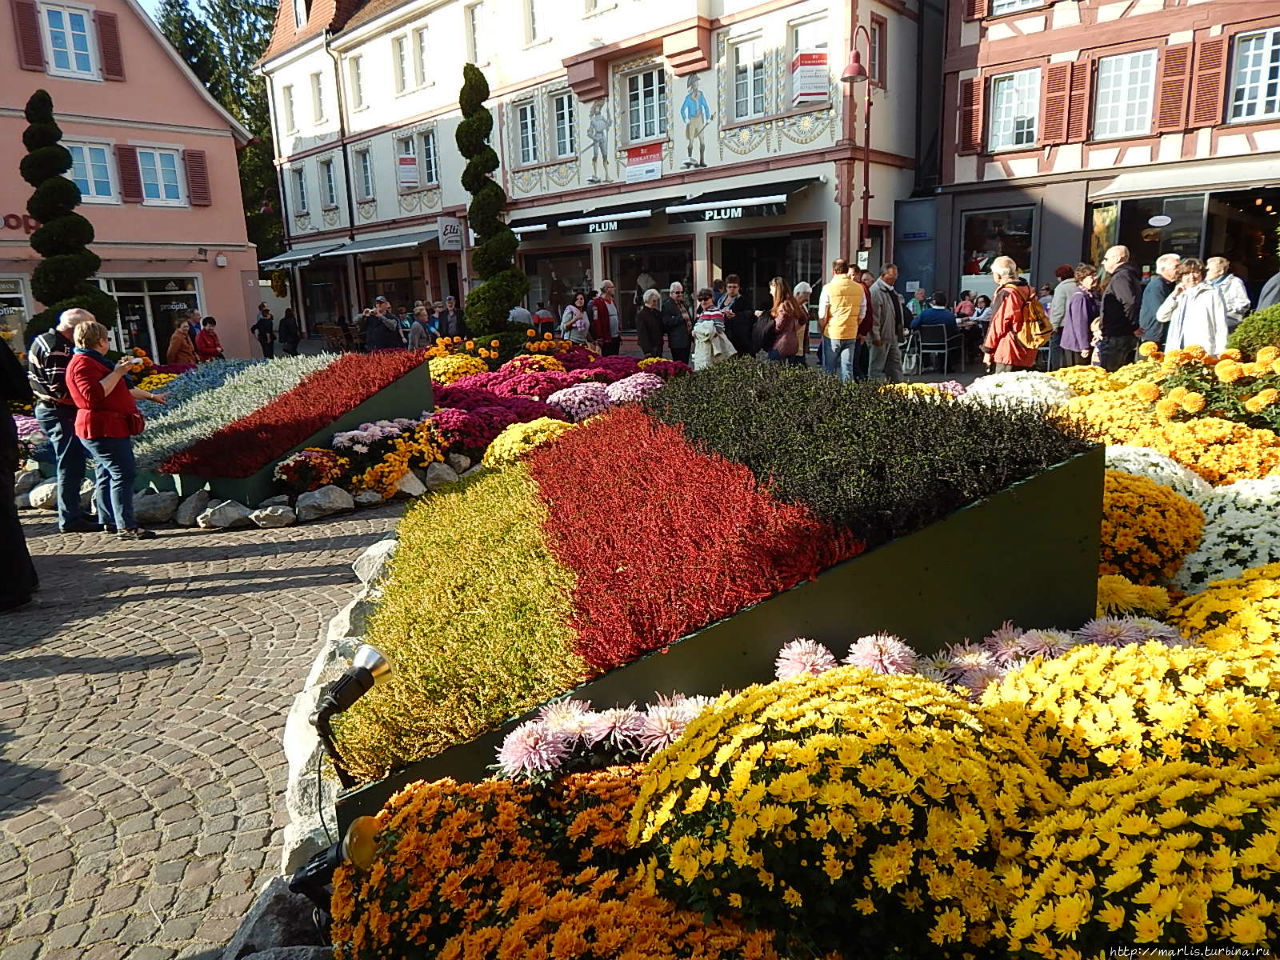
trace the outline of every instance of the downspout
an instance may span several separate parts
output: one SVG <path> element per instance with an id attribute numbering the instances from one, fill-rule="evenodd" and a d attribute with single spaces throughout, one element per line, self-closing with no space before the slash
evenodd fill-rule
<path id="1" fill-rule="evenodd" d="M 339 140 L 343 162 L 345 196 L 348 216 L 348 239 L 354 241 L 354 222 L 355 216 L 349 160 L 345 114 L 345 104 L 339 58 L 337 54 L 330 46 L 333 31 L 326 29 L 324 36 L 324 49 L 333 61 L 336 93 L 339 118 Z"/>
<path id="2" fill-rule="evenodd" d="M 271 79 L 264 70 L 259 70 L 266 80 L 265 85 L 268 98 L 269 113 L 273 143 L 273 152 L 277 155 L 272 159 L 275 170 L 280 207 L 286 242 L 290 241 L 288 226 L 289 218 L 287 200 L 287 193 L 284 187 L 279 154 L 280 146 L 282 142 L 277 124 L 277 112 Z"/>

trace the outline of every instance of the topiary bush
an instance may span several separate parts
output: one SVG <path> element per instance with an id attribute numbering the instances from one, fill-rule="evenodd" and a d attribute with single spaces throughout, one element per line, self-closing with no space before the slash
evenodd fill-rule
<path id="1" fill-rule="evenodd" d="M 1280 347 L 1280 304 L 1253 313 L 1243 319 L 1229 337 L 1228 346 L 1239 350 L 1247 357 L 1255 357 L 1259 351 L 1268 346 Z"/>

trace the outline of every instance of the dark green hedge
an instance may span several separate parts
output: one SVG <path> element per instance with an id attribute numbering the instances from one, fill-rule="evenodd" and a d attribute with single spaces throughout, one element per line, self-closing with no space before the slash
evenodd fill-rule
<path id="1" fill-rule="evenodd" d="M 1092 444 L 1081 425 L 1050 422 L 1041 410 L 1000 408 L 906 395 L 875 384 L 843 383 L 817 370 L 734 360 L 691 377 L 678 378 L 646 400 L 649 413 L 669 423 L 683 425 L 687 438 L 704 450 L 744 464 L 783 501 L 807 505 L 823 519 L 850 530 L 873 546 L 925 527 L 958 508 L 996 492 L 1090 448 Z"/>

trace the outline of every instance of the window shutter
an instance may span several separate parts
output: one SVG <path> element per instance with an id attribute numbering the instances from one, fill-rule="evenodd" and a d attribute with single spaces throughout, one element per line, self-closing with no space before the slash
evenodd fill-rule
<path id="1" fill-rule="evenodd" d="M 1153 133 L 1177 132 L 1186 128 L 1187 94 L 1190 84 L 1192 43 L 1164 47 L 1158 70 L 1155 119 Z"/>
<path id="2" fill-rule="evenodd" d="M 131 146 L 123 145 L 116 145 L 115 150 L 116 160 L 119 173 L 122 200 L 127 203 L 141 203 L 143 199 L 143 191 L 141 175 L 136 148 Z"/>
<path id="3" fill-rule="evenodd" d="M 1043 69 L 1040 112 L 1040 143 L 1047 145 L 1065 143 L 1067 136 L 1067 126 L 1068 104 L 1071 97 L 1071 85 L 1072 63 L 1057 63 L 1048 65 Z"/>
<path id="4" fill-rule="evenodd" d="M 1190 128 L 1211 126 L 1222 122 L 1226 64 L 1227 39 L 1223 37 L 1204 39 L 1198 45 L 1192 90 Z"/>
<path id="5" fill-rule="evenodd" d="M 11 0 L 18 51 L 18 64 L 21 69 L 26 70 L 43 72 L 45 68 L 39 13 L 36 4 L 31 0 Z"/>
<path id="6" fill-rule="evenodd" d="M 982 104 L 984 92 L 984 79 L 980 77 L 975 79 L 962 80 L 960 84 L 958 141 L 958 154 L 977 154 L 982 148 Z"/>
<path id="7" fill-rule="evenodd" d="M 210 206 L 212 202 L 210 184 L 208 175 L 206 153 L 202 150 L 185 150 L 183 156 L 186 173 L 189 203 L 193 206 Z"/>
<path id="8" fill-rule="evenodd" d="M 121 81 L 125 79 L 122 50 L 117 14 L 101 11 L 95 11 L 94 18 L 101 56 L 102 75 L 105 80 Z"/>
<path id="9" fill-rule="evenodd" d="M 1093 69 L 1093 61 L 1085 60 L 1071 64 L 1071 76 L 1066 128 L 1066 142 L 1082 142 L 1088 139 L 1090 130 L 1091 84 Z"/>
<path id="10" fill-rule="evenodd" d="M 984 18 L 988 16 L 989 8 L 989 0 L 965 0 L 965 19 L 971 20 Z"/>

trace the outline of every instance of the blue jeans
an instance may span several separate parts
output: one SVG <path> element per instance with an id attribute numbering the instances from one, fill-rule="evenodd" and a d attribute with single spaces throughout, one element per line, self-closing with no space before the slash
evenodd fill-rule
<path id="1" fill-rule="evenodd" d="M 826 372 L 834 374 L 838 372 L 842 381 L 849 381 L 855 377 L 855 353 L 858 343 L 857 338 L 841 340 L 824 338 L 823 353 L 823 367 Z"/>
<path id="2" fill-rule="evenodd" d="M 63 528 L 82 519 L 83 513 L 80 504 L 80 489 L 84 479 L 87 454 L 81 440 L 76 437 L 74 430 L 76 407 L 38 403 L 34 408 L 34 416 L 49 439 L 54 452 L 58 487 L 57 505 L 59 526 Z"/>
<path id="3" fill-rule="evenodd" d="M 137 527 L 134 515 L 133 498 L 133 486 L 136 472 L 131 437 L 87 439 L 82 441 L 95 461 L 96 471 L 96 482 L 95 502 L 99 520 L 109 528 L 114 526 L 117 532 Z"/>

